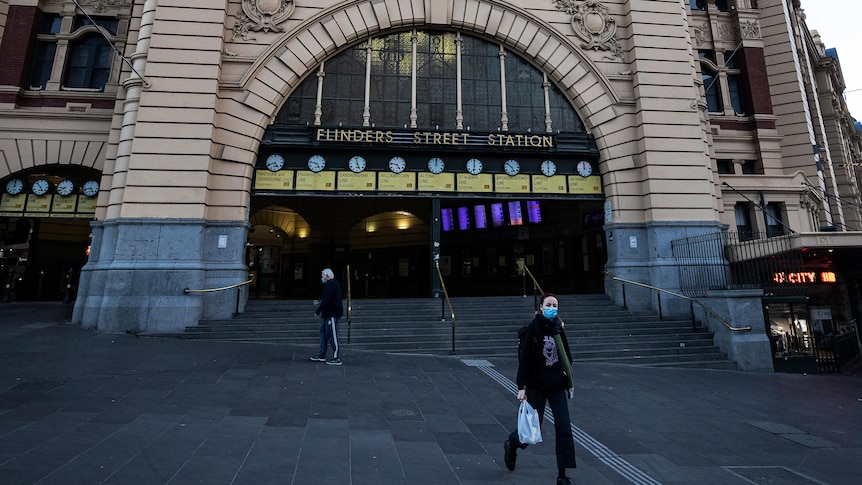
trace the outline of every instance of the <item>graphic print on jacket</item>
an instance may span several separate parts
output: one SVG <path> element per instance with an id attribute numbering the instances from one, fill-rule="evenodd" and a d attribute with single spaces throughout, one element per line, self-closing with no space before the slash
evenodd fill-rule
<path id="1" fill-rule="evenodd" d="M 545 358 L 546 362 L 546 366 L 550 367 L 551 366 L 559 361 L 558 353 L 556 347 L 555 341 L 553 336 L 549 336 L 545 335 L 544 338 L 543 354 Z"/>

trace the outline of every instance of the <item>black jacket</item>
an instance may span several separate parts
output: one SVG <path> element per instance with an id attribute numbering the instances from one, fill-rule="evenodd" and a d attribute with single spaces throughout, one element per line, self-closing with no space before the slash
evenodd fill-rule
<path id="1" fill-rule="evenodd" d="M 320 316 L 325 319 L 332 318 L 339 318 L 343 316 L 342 296 L 340 283 L 334 279 L 329 279 L 324 285 L 320 303 L 314 314 Z"/>
<path id="2" fill-rule="evenodd" d="M 519 390 L 527 387 L 550 391 L 554 391 L 568 388 L 568 380 L 559 356 L 553 336 L 559 334 L 569 360 L 571 360 L 571 354 L 566 336 L 557 319 L 549 320 L 539 313 L 525 329 L 519 343 L 519 364 L 516 381 Z"/>

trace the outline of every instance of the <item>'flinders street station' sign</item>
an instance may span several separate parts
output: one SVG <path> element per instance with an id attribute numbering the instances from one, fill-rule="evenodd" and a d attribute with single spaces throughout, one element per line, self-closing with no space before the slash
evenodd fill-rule
<path id="1" fill-rule="evenodd" d="M 402 145 L 406 144 L 432 146 L 471 146 L 475 147 L 480 146 L 503 148 L 524 148 L 551 149 L 555 147 L 555 136 L 551 134 L 520 134 L 498 133 L 480 134 L 460 131 L 454 132 L 427 131 L 397 132 L 389 130 L 324 128 L 317 128 L 314 134 L 314 140 L 319 143 L 359 143 L 389 145 Z"/>

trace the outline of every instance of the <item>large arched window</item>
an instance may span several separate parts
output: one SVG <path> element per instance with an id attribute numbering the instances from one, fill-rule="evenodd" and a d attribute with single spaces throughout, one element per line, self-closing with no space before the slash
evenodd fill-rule
<path id="1" fill-rule="evenodd" d="M 339 54 L 320 65 L 316 75 L 309 76 L 290 97 L 276 119 L 276 124 L 299 125 L 352 126 L 489 131 L 584 133 L 583 125 L 563 94 L 547 80 L 547 76 L 522 58 L 498 44 L 453 32 L 433 31 L 406 31 L 369 39 Z"/>
<path id="2" fill-rule="evenodd" d="M 67 61 L 63 84 L 67 88 L 104 89 L 109 78 L 113 51 L 104 38 L 96 34 L 85 37 L 81 40 L 70 45 L 70 51 Z"/>

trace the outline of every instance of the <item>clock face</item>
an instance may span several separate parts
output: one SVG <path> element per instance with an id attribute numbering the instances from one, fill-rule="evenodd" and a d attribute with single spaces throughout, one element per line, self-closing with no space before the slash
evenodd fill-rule
<path id="1" fill-rule="evenodd" d="M 285 162 L 283 157 L 277 154 L 273 154 L 268 157 L 266 161 L 266 166 L 270 171 L 275 172 L 279 171 L 283 167 Z"/>
<path id="2" fill-rule="evenodd" d="M 518 175 L 520 168 L 519 164 L 515 159 L 511 159 L 506 161 L 504 165 L 504 169 L 506 173 L 511 176 Z"/>
<path id="3" fill-rule="evenodd" d="M 23 190 L 24 184 L 20 179 L 13 179 L 6 183 L 6 192 L 11 195 L 15 195 L 19 194 Z"/>
<path id="4" fill-rule="evenodd" d="M 577 170 L 579 175 L 583 177 L 589 177 L 592 173 L 592 168 L 591 164 L 587 161 L 580 161 L 577 165 Z"/>
<path id="5" fill-rule="evenodd" d="M 406 167 L 406 163 L 404 159 L 396 156 L 390 159 L 389 163 L 389 167 L 392 172 L 397 174 L 403 172 Z"/>
<path id="6" fill-rule="evenodd" d="M 479 160 L 474 158 L 467 161 L 466 166 L 467 170 L 470 174 L 477 175 L 482 172 L 482 167 L 483 169 L 482 162 Z"/>
<path id="7" fill-rule="evenodd" d="M 556 171 L 556 166 L 554 162 L 549 160 L 544 160 L 541 165 L 541 170 L 543 174 L 549 177 L 555 175 Z"/>
<path id="8" fill-rule="evenodd" d="M 314 155 L 308 159 L 308 166 L 311 171 L 315 172 L 319 172 L 324 169 L 325 165 L 325 160 L 322 156 L 318 155 Z"/>
<path id="9" fill-rule="evenodd" d="M 429 160 L 428 165 L 428 170 L 434 174 L 438 174 L 442 172 L 445 166 L 444 162 L 441 158 L 435 157 Z"/>
<path id="10" fill-rule="evenodd" d="M 70 180 L 64 180 L 59 182 L 56 188 L 57 193 L 63 196 L 68 196 L 73 192 L 75 187 L 74 183 Z"/>
<path id="11" fill-rule="evenodd" d="M 50 187 L 50 182 L 45 179 L 37 179 L 33 184 L 31 188 L 33 194 L 38 195 L 43 195 L 47 193 Z"/>
<path id="12" fill-rule="evenodd" d="M 349 166 L 350 170 L 356 173 L 362 172 L 366 166 L 366 162 L 364 158 L 360 156 L 353 156 L 349 162 Z"/>
<path id="13" fill-rule="evenodd" d="M 99 182 L 91 180 L 84 183 L 82 187 L 82 191 L 85 196 L 91 197 L 95 196 L 99 191 Z"/>

